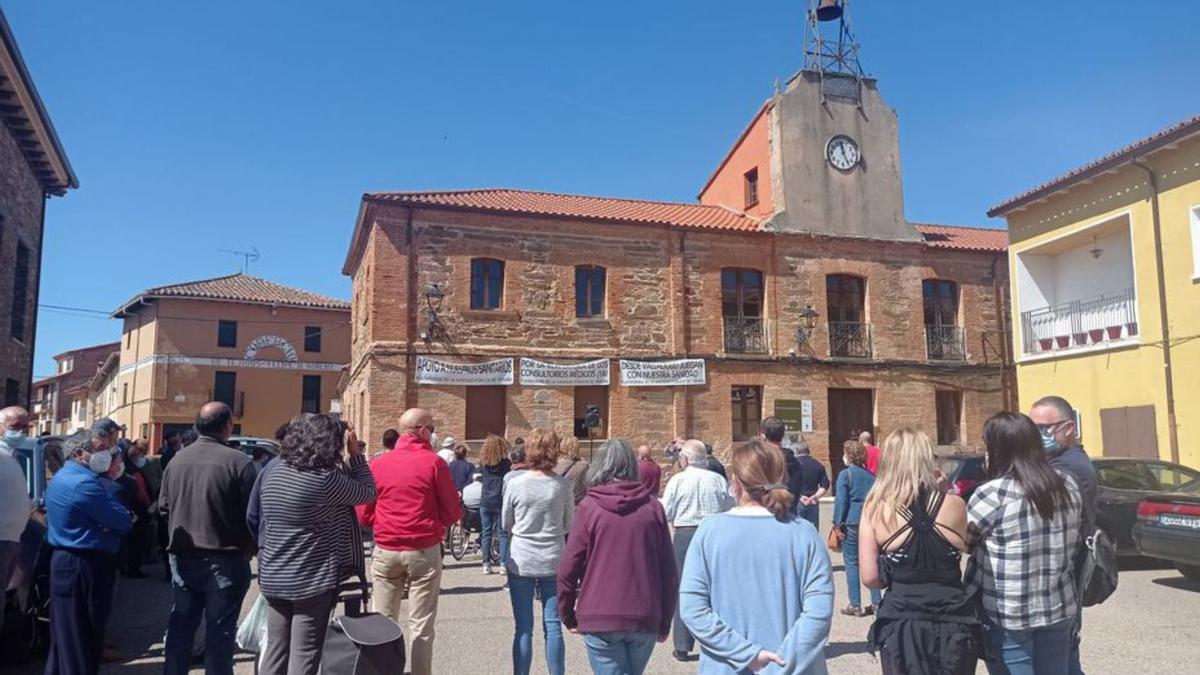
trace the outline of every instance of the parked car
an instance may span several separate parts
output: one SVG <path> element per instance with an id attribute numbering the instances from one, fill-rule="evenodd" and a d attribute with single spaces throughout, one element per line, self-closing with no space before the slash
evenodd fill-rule
<path id="1" fill-rule="evenodd" d="M 1166 461 L 1130 458 L 1096 458 L 1091 461 L 1097 472 L 1098 486 L 1097 527 L 1103 530 L 1116 545 L 1119 556 L 1138 556 L 1138 551 L 1132 536 L 1132 530 L 1138 519 L 1138 505 L 1144 498 L 1177 490 L 1182 486 L 1200 477 L 1200 471 Z"/>
<path id="2" fill-rule="evenodd" d="M 982 483 L 987 481 L 987 474 L 984 465 L 984 454 L 939 454 L 935 451 L 935 464 L 945 474 L 948 487 L 948 493 L 960 496 L 965 500 L 969 500 L 976 488 Z"/>
<path id="3" fill-rule="evenodd" d="M 259 463 L 264 463 L 277 456 L 280 450 L 279 444 L 273 440 L 263 438 L 243 436 L 231 436 L 226 444 L 241 451 Z"/>
<path id="4" fill-rule="evenodd" d="M 1156 494 L 1147 497 L 1140 502 L 1137 511 L 1138 522 L 1133 526 L 1133 535 L 1138 551 L 1143 555 L 1172 562 L 1186 578 L 1200 582 L 1200 478 L 1183 486 L 1176 492 Z"/>

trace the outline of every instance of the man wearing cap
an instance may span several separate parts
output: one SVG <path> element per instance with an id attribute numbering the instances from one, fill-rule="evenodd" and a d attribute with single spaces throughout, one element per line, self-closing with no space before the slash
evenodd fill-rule
<path id="1" fill-rule="evenodd" d="M 450 435 L 440 442 L 440 448 L 436 454 L 448 465 L 455 460 L 455 452 L 454 450 L 457 443 L 456 439 Z"/>
<path id="2" fill-rule="evenodd" d="M 25 409 L 14 406 L 0 410 L 0 495 L 0 591 L 6 589 L 20 549 L 20 539 L 28 523 L 31 512 L 31 502 L 28 495 L 25 476 L 14 453 L 30 442 L 27 436 L 29 417 Z M 0 626 L 4 619 L 0 615 Z"/>
<path id="3" fill-rule="evenodd" d="M 233 413 L 227 404 L 212 401 L 201 407 L 194 424 L 200 437 L 178 454 L 164 472 L 159 501 L 160 515 L 168 520 L 168 547 L 174 597 L 166 638 L 164 674 L 183 675 L 189 671 L 194 637 L 203 615 L 206 619 L 205 671 L 209 675 L 233 675 L 234 640 L 240 608 L 250 584 L 250 560 L 256 545 L 246 522 L 247 508 L 258 470 L 248 456 L 225 445 L 233 430 Z"/>
<path id="4" fill-rule="evenodd" d="M 47 539 L 52 548 L 49 598 L 51 647 L 45 673 L 95 673 L 99 665 L 115 581 L 121 536 L 130 532 L 133 516 L 120 503 L 102 478 L 114 479 L 121 464 L 115 461 L 112 449 L 120 429 L 111 419 L 97 420 L 90 431 L 79 431 L 64 442 L 65 463 L 47 486 L 45 497 L 48 524 Z"/>

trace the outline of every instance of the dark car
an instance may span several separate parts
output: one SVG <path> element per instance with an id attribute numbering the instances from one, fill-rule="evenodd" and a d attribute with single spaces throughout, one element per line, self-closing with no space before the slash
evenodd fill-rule
<path id="1" fill-rule="evenodd" d="M 240 450 L 257 462 L 264 463 L 277 456 L 281 450 L 279 444 L 269 439 L 244 436 L 233 436 L 227 441 L 227 445 Z"/>
<path id="2" fill-rule="evenodd" d="M 1183 486 L 1176 492 L 1151 495 L 1141 501 L 1137 510 L 1138 521 L 1133 528 L 1133 537 L 1140 553 L 1148 557 L 1171 561 L 1184 576 L 1191 580 L 1200 581 L 1200 479 Z"/>
<path id="3" fill-rule="evenodd" d="M 1116 544 L 1118 555 L 1139 555 L 1132 536 L 1132 529 L 1137 520 L 1138 503 L 1147 497 L 1177 490 L 1182 486 L 1200 477 L 1200 471 L 1166 461 L 1130 458 L 1096 458 L 1091 461 L 1097 472 L 1098 485 L 1097 527 L 1105 531 L 1111 540 Z"/>
<path id="4" fill-rule="evenodd" d="M 960 496 L 965 500 L 969 500 L 974 491 L 979 485 L 988 480 L 986 470 L 984 466 L 984 456 L 980 454 L 935 454 L 935 462 L 938 468 L 945 474 L 948 487 L 948 493 Z"/>

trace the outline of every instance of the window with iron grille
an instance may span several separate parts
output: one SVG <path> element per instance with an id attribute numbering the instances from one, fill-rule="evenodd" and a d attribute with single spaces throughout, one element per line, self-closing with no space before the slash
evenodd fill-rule
<path id="1" fill-rule="evenodd" d="M 736 353 L 761 353 L 766 351 L 765 331 L 762 317 L 763 311 L 763 273 L 759 270 L 727 268 L 721 270 L 722 315 L 723 319 L 725 351 Z"/>
<path id="2" fill-rule="evenodd" d="M 321 337 L 322 331 L 320 326 L 305 326 L 304 331 L 304 352 L 321 352 Z"/>
<path id="3" fill-rule="evenodd" d="M 603 317 L 606 282 L 606 268 L 595 266 L 577 266 L 575 270 L 576 304 L 576 316 L 580 318 Z"/>
<path id="4" fill-rule="evenodd" d="M 237 347 L 237 322 L 229 320 L 220 320 L 218 323 L 218 337 L 217 341 L 218 347 Z"/>
<path id="5" fill-rule="evenodd" d="M 849 275 L 828 275 L 827 280 L 827 310 L 828 320 L 832 322 L 863 323 L 865 314 L 864 307 L 864 280 L 860 277 Z"/>
<path id="6" fill-rule="evenodd" d="M 470 295 L 471 309 L 499 309 L 502 303 L 504 272 L 504 262 L 499 260 L 486 258 L 476 258 L 471 261 L 471 282 Z"/>
<path id="7" fill-rule="evenodd" d="M 924 318 L 926 326 L 957 326 L 958 294 L 957 284 L 953 281 L 938 279 L 923 280 L 923 294 Z"/>
<path id="8" fill-rule="evenodd" d="M 319 413 L 321 400 L 321 377 L 318 375 L 304 375 L 302 383 L 302 401 L 301 412 L 308 413 Z"/>

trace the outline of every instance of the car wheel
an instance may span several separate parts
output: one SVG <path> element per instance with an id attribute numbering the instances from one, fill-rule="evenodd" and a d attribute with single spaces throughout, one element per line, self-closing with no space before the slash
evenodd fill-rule
<path id="1" fill-rule="evenodd" d="M 1179 563 L 1175 564 L 1179 571 L 1188 579 L 1194 581 L 1200 581 L 1200 565 L 1190 565 Z"/>

